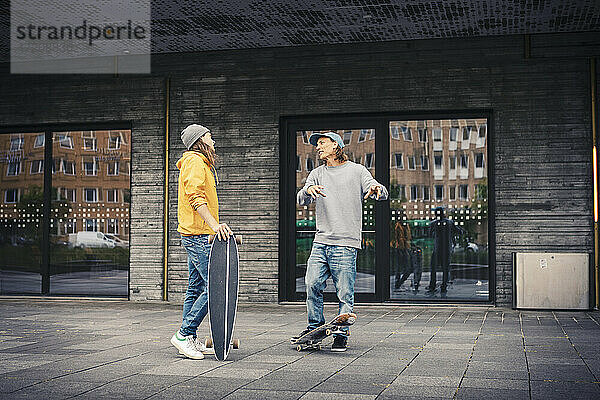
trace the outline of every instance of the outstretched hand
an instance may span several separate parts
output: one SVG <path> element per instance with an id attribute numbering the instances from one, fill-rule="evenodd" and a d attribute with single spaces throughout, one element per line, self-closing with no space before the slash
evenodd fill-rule
<path id="1" fill-rule="evenodd" d="M 369 190 L 368 192 L 364 197 L 365 200 L 369 198 L 371 195 L 376 194 L 376 199 L 379 200 L 380 195 L 381 197 L 382 190 L 381 186 L 377 185 L 372 185 Z"/>
<path id="2" fill-rule="evenodd" d="M 320 185 L 312 185 L 314 186 L 310 186 L 307 190 L 307 194 L 308 194 L 314 199 L 315 199 L 320 195 L 324 197 L 326 197 L 325 193 L 322 191 L 325 189 L 324 186 Z"/>

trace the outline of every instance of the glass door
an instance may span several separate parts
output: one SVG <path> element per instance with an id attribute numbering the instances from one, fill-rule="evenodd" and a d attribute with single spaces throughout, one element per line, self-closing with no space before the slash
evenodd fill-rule
<path id="1" fill-rule="evenodd" d="M 42 290 L 43 225 L 45 135 L 42 131 L 35 133 L 9 133 L 0 135 L 0 206 L 0 294 L 40 294 Z"/>
<path id="2" fill-rule="evenodd" d="M 362 227 L 362 249 L 358 250 L 357 261 L 357 274 L 355 284 L 355 293 L 375 294 L 376 269 L 375 256 L 376 241 L 374 200 L 363 200 Z M 295 252 L 296 256 L 295 283 L 295 291 L 297 295 L 305 295 L 306 291 L 304 280 L 308 258 L 310 254 L 316 230 L 315 209 L 315 203 L 305 206 L 296 205 L 295 232 Z M 344 139 L 344 153 L 348 156 L 349 161 L 364 165 L 375 177 L 375 129 L 349 129 L 333 130 Z M 310 172 L 323 163 L 319 159 L 314 146 L 307 141 L 311 134 L 332 130 L 298 130 L 296 134 L 296 181 L 295 194 L 302 189 Z M 335 288 L 330 277 L 326 283 L 325 293 L 335 294 Z"/>
<path id="3" fill-rule="evenodd" d="M 487 157 L 487 118 L 472 119 L 426 119 L 394 120 L 389 122 L 390 164 L 390 290 L 389 295 L 392 300 L 428 300 L 441 299 L 474 301 L 489 300 L 488 210 Z"/>

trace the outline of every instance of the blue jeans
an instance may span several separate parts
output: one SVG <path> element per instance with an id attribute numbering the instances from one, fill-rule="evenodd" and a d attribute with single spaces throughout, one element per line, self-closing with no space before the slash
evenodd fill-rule
<path id="1" fill-rule="evenodd" d="M 356 276 L 356 268 L 357 248 L 329 245 L 313 242 L 311 254 L 308 260 L 305 280 L 307 295 L 308 328 L 313 329 L 325 323 L 323 307 L 323 291 L 326 286 L 326 281 L 330 276 L 334 283 L 339 303 L 338 314 L 352 312 L 354 303 L 354 287 Z M 348 328 L 344 327 L 343 331 L 348 332 Z"/>
<path id="2" fill-rule="evenodd" d="M 180 333 L 185 336 L 191 335 L 196 337 L 196 330 L 208 312 L 208 264 L 211 245 L 208 242 L 208 235 L 196 235 L 194 236 L 182 236 L 181 241 L 187 253 L 189 276 L 188 288 L 186 292 L 183 308 L 183 321 L 180 329 Z"/>

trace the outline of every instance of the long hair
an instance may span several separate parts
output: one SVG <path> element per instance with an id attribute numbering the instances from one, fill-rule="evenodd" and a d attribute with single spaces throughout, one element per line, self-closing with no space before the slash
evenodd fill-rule
<path id="1" fill-rule="evenodd" d="M 335 160 L 340 162 L 344 162 L 348 160 L 348 156 L 343 152 L 342 148 L 338 145 L 336 148 L 335 153 Z"/>
<path id="2" fill-rule="evenodd" d="M 215 167 L 217 162 L 218 162 L 218 158 L 214 150 L 200 139 L 199 139 L 190 147 L 190 151 L 194 151 L 198 152 L 202 154 L 206 157 L 208 161 L 210 166 Z"/>

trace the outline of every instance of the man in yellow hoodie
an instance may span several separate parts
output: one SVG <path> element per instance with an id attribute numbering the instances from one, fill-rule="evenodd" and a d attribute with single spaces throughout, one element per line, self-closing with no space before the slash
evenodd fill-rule
<path id="1" fill-rule="evenodd" d="M 197 124 L 191 124 L 181 132 L 181 138 L 187 150 L 176 164 L 180 171 L 178 183 L 178 231 L 181 235 L 182 244 L 187 252 L 189 280 L 183 307 L 183 321 L 180 328 L 171 339 L 171 343 L 188 358 L 201 359 L 209 352 L 202 341 L 197 339 L 196 330 L 208 312 L 208 266 L 210 247 L 208 240 L 209 235 L 215 234 L 222 239 L 228 239 L 233 233 L 226 223 L 219 223 L 218 202 L 216 187 L 218 180 L 215 168 L 216 153 L 214 147 L 215 143 L 208 128 Z"/>

